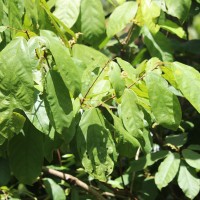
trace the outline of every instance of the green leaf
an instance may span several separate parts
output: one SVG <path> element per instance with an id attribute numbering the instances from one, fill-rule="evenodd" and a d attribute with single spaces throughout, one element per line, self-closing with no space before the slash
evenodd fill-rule
<path id="1" fill-rule="evenodd" d="M 194 168 L 195 168 L 199 170 L 200 170 L 200 154 L 193 151 L 189 149 L 184 149 L 182 152 L 182 154 L 187 164 Z"/>
<path id="2" fill-rule="evenodd" d="M 74 117 L 73 108 L 70 96 L 69 91 L 65 85 L 59 73 L 55 71 L 51 70 L 47 75 L 45 85 L 44 101 L 45 105 L 46 111 L 50 120 L 51 124 L 58 133 L 62 134 L 67 131 L 71 124 L 73 117 Z"/>
<path id="3" fill-rule="evenodd" d="M 83 37 L 86 42 L 93 45 L 98 44 L 101 40 L 102 36 L 104 36 L 105 30 L 105 20 L 103 8 L 102 4 L 100 0 L 82 0 L 81 3 L 81 17 L 80 15 L 81 21 L 81 32 L 83 33 Z"/>
<path id="4" fill-rule="evenodd" d="M 68 28 L 71 28 L 74 24 L 78 18 L 79 12 L 80 12 L 80 8 L 81 0 L 73 0 L 75 1 L 68 0 L 62 1 L 64 0 L 57 0 L 55 4 L 55 11 L 53 13 L 56 17 L 62 21 Z"/>
<path id="5" fill-rule="evenodd" d="M 124 71 L 125 72 L 126 72 L 128 77 L 132 80 L 135 81 L 136 79 L 136 74 L 135 76 L 136 72 L 136 69 L 129 63 L 125 61 L 120 58 L 116 58 L 118 63 L 120 66 Z"/>
<path id="6" fill-rule="evenodd" d="M 143 132 L 144 126 L 145 128 L 144 121 L 144 114 L 140 108 L 138 104 L 138 102 L 137 97 L 133 91 L 129 89 L 125 89 L 124 93 L 122 97 L 121 110 L 121 115 L 123 123 L 126 129 L 129 133 L 130 134 L 138 139 L 142 146 L 144 146 Z"/>
<path id="7" fill-rule="evenodd" d="M 158 169 L 158 171 L 155 175 L 155 182 L 157 186 L 160 190 L 164 187 L 166 186 L 173 180 L 177 173 L 179 168 L 180 162 L 180 157 L 178 153 L 170 153 L 160 165 Z"/>
<path id="8" fill-rule="evenodd" d="M 188 134 L 186 133 L 182 133 L 178 135 L 170 135 L 166 136 L 165 140 L 165 144 L 171 144 L 177 146 L 175 147 L 180 147 L 184 145 L 187 141 L 187 138 Z"/>
<path id="9" fill-rule="evenodd" d="M 11 173 L 10 171 L 9 164 L 8 160 L 1 158 L 0 159 L 0 186 L 2 186 L 7 185 L 11 177 Z"/>
<path id="10" fill-rule="evenodd" d="M 11 138 L 14 133 L 18 133 L 23 126 L 24 121 L 25 121 L 24 117 L 17 113 L 18 112 L 13 113 L 14 110 L 18 108 L 26 111 L 31 109 L 34 102 L 34 89 L 32 75 L 32 66 L 30 61 L 29 52 L 25 39 L 21 38 L 17 38 L 7 45 L 0 54 L 0 110 L 1 114 L 0 123 L 0 133 L 6 138 Z"/>
<path id="11" fill-rule="evenodd" d="M 182 115 L 180 105 L 177 97 L 169 90 L 167 81 L 166 81 L 159 75 L 153 72 L 149 72 L 147 75 L 145 80 L 147 85 L 150 103 L 151 105 L 152 111 L 155 117 L 157 122 L 164 127 L 174 130 L 176 130 L 179 126 L 181 119 Z"/>
<path id="12" fill-rule="evenodd" d="M 45 189 L 50 197 L 51 199 L 56 200 L 65 200 L 66 198 L 64 191 L 55 181 L 49 178 L 44 178 L 43 181 L 45 188 Z"/>
<path id="13" fill-rule="evenodd" d="M 77 135 L 77 146 L 79 154 L 86 172 L 95 178 L 101 181 L 106 181 L 107 177 L 112 173 L 114 166 L 114 162 L 116 155 L 116 151 L 114 142 L 108 129 L 106 129 L 104 119 L 102 115 L 98 109 L 92 108 L 84 112 L 81 119 L 78 130 Z"/>
<path id="14" fill-rule="evenodd" d="M 200 93 L 197 91 L 200 91 L 200 74 L 198 71 L 191 67 L 187 65 L 177 62 L 173 62 L 171 65 L 171 69 L 173 70 L 173 74 L 178 88 L 183 94 L 186 99 L 191 103 L 198 112 L 200 112 L 200 103 L 199 105 L 200 99 Z"/>
<path id="15" fill-rule="evenodd" d="M 81 76 L 80 71 L 73 60 L 69 55 L 69 49 L 64 46 L 59 39 L 55 35 L 48 31 L 41 31 L 41 35 L 44 36 L 47 42 L 47 46 L 50 50 L 56 63 L 56 66 L 61 75 L 62 78 L 67 87 L 74 96 L 75 97 L 77 97 L 79 94 L 81 90 Z"/>
<path id="16" fill-rule="evenodd" d="M 132 21 L 135 16 L 137 11 L 137 9 L 138 7 L 136 2 L 130 1 L 131 2 L 126 2 L 116 8 L 112 13 L 109 19 L 107 27 L 107 33 L 108 37 L 112 37 L 113 36 L 119 32 L 123 29 L 125 28 L 128 23 L 131 23 L 131 19 Z"/>
<path id="17" fill-rule="evenodd" d="M 200 145 L 189 145 L 187 148 L 191 150 L 193 150 L 200 151 Z"/>
<path id="18" fill-rule="evenodd" d="M 186 39 L 186 34 L 183 28 L 177 25 L 177 24 L 170 20 L 166 20 L 160 23 L 159 24 L 162 29 L 163 27 L 163 29 L 168 31 L 172 33 L 177 35 L 177 36 L 181 38 Z"/>
<path id="19" fill-rule="evenodd" d="M 188 15 L 190 8 L 191 4 L 191 0 L 179 0 L 175 1 L 171 0 L 165 0 L 166 5 L 167 9 L 166 10 L 168 14 L 178 18 L 181 22 L 184 22 L 186 19 Z"/>
<path id="20" fill-rule="evenodd" d="M 153 35 L 149 30 L 147 27 L 143 27 L 144 42 L 148 49 L 152 57 L 157 57 L 162 60 L 165 61 L 173 61 L 173 50 L 172 46 L 170 42 L 163 33 L 159 32 Z"/>
<path id="21" fill-rule="evenodd" d="M 169 152 L 165 150 L 163 150 L 153 153 L 149 153 L 146 155 L 142 157 L 137 160 L 135 160 L 131 162 L 131 166 L 129 170 L 132 171 L 139 171 L 145 169 L 147 167 L 152 165 L 159 160 L 162 159 L 167 156 Z"/>
<path id="22" fill-rule="evenodd" d="M 36 129 L 33 126 L 27 119 L 26 122 L 24 126 L 24 135 L 21 133 L 12 138 L 9 143 L 8 150 L 10 165 L 11 169 L 18 180 L 23 183 L 28 184 L 32 184 L 40 174 L 43 162 L 43 135 Z"/>
<path id="23" fill-rule="evenodd" d="M 178 176 L 178 184 L 179 186 L 187 197 L 191 199 L 194 199 L 198 194 L 200 190 L 200 179 L 197 178 L 195 172 L 192 168 L 186 167 L 184 163 L 182 162 L 180 166 L 180 168 Z"/>
<path id="24" fill-rule="evenodd" d="M 116 95 L 118 98 L 122 95 L 125 88 L 125 83 L 121 76 L 121 71 L 117 63 L 113 62 L 111 62 L 109 66 L 110 66 L 109 77 L 111 83 L 113 88 L 114 88 Z"/>

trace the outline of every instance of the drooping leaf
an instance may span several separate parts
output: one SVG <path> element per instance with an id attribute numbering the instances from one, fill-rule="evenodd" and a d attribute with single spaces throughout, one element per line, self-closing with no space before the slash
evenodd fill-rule
<path id="1" fill-rule="evenodd" d="M 144 41 L 152 57 L 157 57 L 162 60 L 165 61 L 173 61 L 173 50 L 172 46 L 170 42 L 163 33 L 159 32 L 153 35 L 149 30 L 147 27 L 143 27 Z"/>
<path id="2" fill-rule="evenodd" d="M 152 111 L 158 123 L 163 126 L 170 129 L 175 130 L 177 129 L 180 123 L 182 115 L 180 105 L 177 97 L 168 89 L 168 85 L 166 81 L 159 75 L 153 72 L 149 72 L 151 73 L 148 73 L 145 80 L 147 85 L 150 103 L 151 105 Z"/>
<path id="3" fill-rule="evenodd" d="M 47 75 L 45 85 L 44 101 L 47 114 L 51 123 L 51 124 L 58 133 L 62 134 L 67 131 L 67 130 L 70 126 L 73 118 L 74 117 L 73 108 L 68 88 L 65 85 L 60 75 L 57 71 L 56 71 L 51 70 Z"/>
<path id="4" fill-rule="evenodd" d="M 124 93 L 122 97 L 121 110 L 121 115 L 123 123 L 126 129 L 129 133 L 130 134 L 135 137 L 139 140 L 142 146 L 144 145 L 143 136 L 142 132 L 145 126 L 144 123 L 144 114 L 137 103 L 138 103 L 137 97 L 133 91 L 129 89 L 125 89 Z"/>
<path id="5" fill-rule="evenodd" d="M 182 154 L 187 164 L 196 169 L 199 169 L 200 171 L 200 154 L 193 151 L 189 149 L 184 149 L 182 152 Z"/>
<path id="6" fill-rule="evenodd" d="M 200 191 L 200 179 L 198 179 L 195 173 L 194 169 L 190 168 L 191 167 L 186 167 L 186 165 L 182 162 L 180 166 L 180 168 L 178 176 L 178 184 L 179 186 L 187 197 L 191 199 L 193 199 L 197 196 Z"/>
<path id="7" fill-rule="evenodd" d="M 184 22 L 186 19 L 188 15 L 190 8 L 191 4 L 191 0 L 179 0 L 175 1 L 171 0 L 165 0 L 166 5 L 167 9 L 166 8 L 167 13 L 173 16 L 178 18 L 181 22 Z"/>
<path id="8" fill-rule="evenodd" d="M 13 172 L 17 179 L 26 184 L 32 184 L 40 174 L 43 162 L 43 135 L 36 129 L 34 127 L 27 119 L 23 130 L 24 131 L 24 135 L 21 133 L 17 135 L 10 140 L 8 149 L 10 166 Z"/>
<path id="9" fill-rule="evenodd" d="M 73 0 L 75 1 L 68 0 L 62 1 L 64 0 L 57 0 L 55 4 L 55 11 L 53 13 L 56 17 L 62 21 L 68 28 L 71 28 L 74 24 L 78 18 L 79 12 L 80 12 L 80 8 L 81 0 Z"/>
<path id="10" fill-rule="evenodd" d="M 131 22 L 136 14 L 137 10 L 138 7 L 136 2 L 131 1 L 129 2 L 125 2 L 121 5 L 116 8 L 112 13 L 109 19 L 107 27 L 107 33 L 108 37 L 112 37 L 113 36 L 119 32 L 126 27 L 127 24 Z"/>
<path id="11" fill-rule="evenodd" d="M 98 109 L 93 108 L 84 112 L 82 116 L 77 134 L 77 146 L 80 158 L 85 169 L 90 175 L 97 179 L 102 181 L 106 181 L 107 177 L 113 170 L 114 165 L 114 161 L 116 158 L 116 151 L 114 142 L 112 139 L 111 134 L 107 128 L 106 130 L 104 119 L 102 115 Z"/>
<path id="12" fill-rule="evenodd" d="M 102 4 L 100 0 L 82 0 L 81 3 L 81 17 L 80 15 L 81 21 L 81 31 L 83 34 L 83 36 L 84 40 L 90 44 L 94 45 L 99 44 L 105 32 L 105 20 L 103 8 Z"/>
<path id="13" fill-rule="evenodd" d="M 48 31 L 41 31 L 42 36 L 44 36 L 47 42 L 47 46 L 50 50 L 52 54 L 54 59 L 55 59 L 56 65 L 61 76 L 63 80 L 70 92 L 76 97 L 78 96 L 81 90 L 81 76 L 80 72 L 78 68 L 75 64 L 73 60 L 69 55 L 69 49 L 64 46 L 59 39 L 55 35 Z"/>
<path id="14" fill-rule="evenodd" d="M 64 191 L 53 179 L 48 178 L 44 178 L 43 181 L 45 188 L 46 191 L 51 199 L 56 200 L 65 200 L 66 198 Z"/>
<path id="15" fill-rule="evenodd" d="M 155 175 L 155 182 L 158 188 L 161 189 L 166 186 L 173 180 L 177 173 L 179 168 L 180 162 L 180 157 L 178 153 L 170 153 L 164 160 L 160 165 L 158 169 L 158 171 Z"/>
<path id="16" fill-rule="evenodd" d="M 110 66 L 109 78 L 112 85 L 115 90 L 116 95 L 118 98 L 122 95 L 125 88 L 125 83 L 121 76 L 121 71 L 118 65 L 119 64 L 114 63 L 116 62 L 111 62 L 109 66 Z"/>
<path id="17" fill-rule="evenodd" d="M 138 171 L 146 168 L 147 167 L 152 165 L 159 160 L 165 158 L 168 154 L 169 152 L 165 150 L 163 150 L 153 153 L 149 153 L 146 155 L 142 157 L 137 160 L 135 160 L 131 162 L 131 166 L 129 170 L 132 171 Z"/>
<path id="18" fill-rule="evenodd" d="M 0 133 L 6 138 L 12 137 L 13 133 L 18 133 L 21 129 L 25 120 L 23 116 L 17 112 L 13 113 L 14 110 L 18 108 L 26 111 L 32 108 L 34 101 L 34 94 L 33 96 L 34 91 L 32 75 L 32 66 L 30 62 L 29 51 L 27 46 L 27 42 L 22 38 L 17 38 L 7 45 L 4 49 L 0 54 L 0 110 L 1 114 L 0 123 Z"/>
<path id="19" fill-rule="evenodd" d="M 200 93 L 198 92 L 200 89 L 200 74 L 198 71 L 191 67 L 187 65 L 178 62 L 174 62 L 170 65 L 174 76 L 174 78 L 177 84 L 178 89 L 181 91 L 184 96 L 194 107 L 199 113 L 200 111 Z"/>

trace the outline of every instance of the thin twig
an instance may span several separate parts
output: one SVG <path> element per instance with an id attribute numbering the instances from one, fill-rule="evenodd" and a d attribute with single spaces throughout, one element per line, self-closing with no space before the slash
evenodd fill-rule
<path id="1" fill-rule="evenodd" d="M 53 175 L 62 179 L 73 185 L 77 186 L 91 194 L 96 197 L 97 200 L 105 200 L 105 198 L 97 191 L 85 183 L 83 182 L 79 179 L 69 174 L 64 173 L 56 170 L 47 168 L 48 167 L 43 167 L 43 172 Z"/>

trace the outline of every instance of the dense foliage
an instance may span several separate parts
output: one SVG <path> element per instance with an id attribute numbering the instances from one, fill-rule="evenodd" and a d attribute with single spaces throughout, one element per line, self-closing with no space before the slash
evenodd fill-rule
<path id="1" fill-rule="evenodd" d="M 67 199 L 158 199 L 199 199 L 200 185 L 200 140 L 199 136 L 200 124 L 200 71 L 200 0 L 139 0 L 135 1 L 113 0 L 0 0 L 0 50 L 0 193 L 1 199 L 49 199 L 60 200 Z"/>

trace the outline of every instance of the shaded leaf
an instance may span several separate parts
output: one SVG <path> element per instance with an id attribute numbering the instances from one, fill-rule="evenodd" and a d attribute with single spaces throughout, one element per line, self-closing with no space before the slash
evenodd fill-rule
<path id="1" fill-rule="evenodd" d="M 108 37 L 112 37 L 113 36 L 119 32 L 126 27 L 127 24 L 131 22 L 136 14 L 137 10 L 138 7 L 136 2 L 131 1 L 129 2 L 125 2 L 121 5 L 116 8 L 112 13 L 109 19 L 107 27 L 107 33 Z"/>
<path id="2" fill-rule="evenodd" d="M 178 153 L 170 153 L 160 165 L 158 169 L 158 171 L 155 175 L 155 182 L 158 188 L 161 189 L 166 186 L 173 180 L 177 173 L 179 168 L 180 161 L 180 157 Z"/>
<path id="3" fill-rule="evenodd" d="M 179 186 L 187 197 L 191 199 L 194 199 L 198 194 L 200 190 L 200 179 L 198 179 L 196 175 L 194 170 L 191 168 L 187 168 L 183 162 L 182 162 L 180 166 L 180 168 L 178 176 L 178 184 Z"/>
<path id="4" fill-rule="evenodd" d="M 147 85 L 150 103 L 151 105 L 152 111 L 158 123 L 163 126 L 170 129 L 175 130 L 177 129 L 180 123 L 182 115 L 181 110 L 181 108 L 178 99 L 168 88 L 168 83 L 159 75 L 153 72 L 149 72 L 151 73 L 148 73 L 145 80 Z"/>
<path id="5" fill-rule="evenodd" d="M 10 140 L 8 149 L 10 165 L 11 169 L 18 180 L 26 184 L 32 184 L 40 174 L 43 162 L 43 135 L 38 131 L 33 126 L 27 119 L 26 122 L 24 126 L 24 135 L 21 133 L 17 135 Z"/>
<path id="6" fill-rule="evenodd" d="M 193 151 L 189 149 L 184 149 L 182 152 L 182 154 L 187 164 L 196 169 L 199 169 L 200 171 L 200 154 Z"/>

